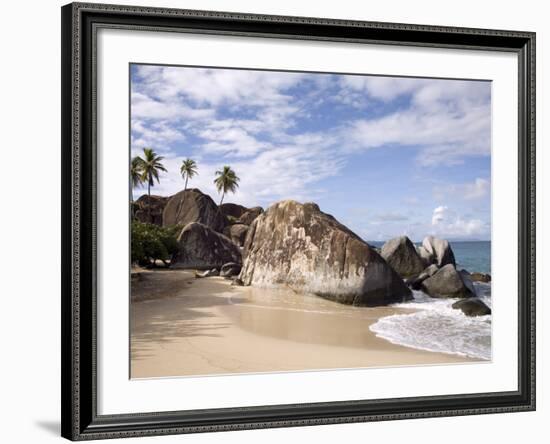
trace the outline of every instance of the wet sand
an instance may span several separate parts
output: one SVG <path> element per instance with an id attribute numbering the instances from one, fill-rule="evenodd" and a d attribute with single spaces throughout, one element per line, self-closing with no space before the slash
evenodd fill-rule
<path id="1" fill-rule="evenodd" d="M 142 271 L 140 279 L 132 279 L 131 330 L 131 378 L 138 378 L 269 372 L 368 367 L 437 364 L 468 362 L 472 360 L 460 356 L 417 350 L 393 344 L 376 336 L 368 328 L 381 317 L 408 311 L 391 307 L 362 308 L 342 305 L 314 296 L 297 294 L 287 289 L 261 289 L 231 286 L 229 281 L 218 277 L 196 279 L 191 271 L 173 270 Z"/>

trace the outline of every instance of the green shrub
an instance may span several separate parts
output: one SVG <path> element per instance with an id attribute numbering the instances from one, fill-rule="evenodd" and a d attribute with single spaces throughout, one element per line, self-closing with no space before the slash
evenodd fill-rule
<path id="1" fill-rule="evenodd" d="M 148 265 L 153 264 L 157 260 L 162 260 L 165 264 L 176 251 L 178 247 L 177 238 L 181 230 L 181 226 L 161 227 L 158 225 L 133 221 L 131 227 L 131 259 L 133 263 L 137 262 L 141 265 Z"/>

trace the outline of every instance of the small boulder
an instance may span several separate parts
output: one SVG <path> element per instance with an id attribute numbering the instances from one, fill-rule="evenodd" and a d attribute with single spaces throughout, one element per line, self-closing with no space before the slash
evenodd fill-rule
<path id="1" fill-rule="evenodd" d="M 424 268 L 424 263 L 416 250 L 414 245 L 406 235 L 388 240 L 383 246 L 380 254 L 393 269 L 403 277 L 408 277 L 420 273 Z"/>
<path id="2" fill-rule="evenodd" d="M 475 296 L 475 292 L 472 292 L 468 285 L 464 282 L 463 277 L 455 268 L 452 264 L 447 264 L 441 268 L 434 274 L 422 282 L 422 290 L 432 297 L 439 298 L 466 298 Z"/>
<path id="3" fill-rule="evenodd" d="M 220 275 L 219 271 L 215 268 L 214 268 L 210 270 L 206 270 L 202 272 L 199 272 L 195 271 L 195 277 L 198 278 L 203 278 L 215 276 L 219 276 Z"/>
<path id="4" fill-rule="evenodd" d="M 433 236 L 427 236 L 423 241 L 422 246 L 424 250 L 428 253 L 428 255 L 433 257 L 433 261 L 438 267 L 442 267 L 448 264 L 453 264 L 451 265 L 456 266 L 455 257 L 450 245 L 447 240 L 437 238 Z M 422 258 L 422 253 L 420 253 L 420 254 Z"/>
<path id="5" fill-rule="evenodd" d="M 223 264 L 220 270 L 220 276 L 223 277 L 230 277 L 239 275 L 241 268 L 242 268 L 240 264 L 233 262 Z"/>
<path id="6" fill-rule="evenodd" d="M 235 223 L 247 225 L 251 225 L 254 220 L 261 214 L 264 212 L 263 208 L 258 206 L 259 207 L 254 207 L 249 209 L 244 213 L 243 213 Z"/>
<path id="7" fill-rule="evenodd" d="M 219 268 L 224 264 L 230 262 L 241 263 L 242 259 L 240 249 L 226 237 L 216 232 L 205 225 L 194 222 L 189 224 L 183 228 L 177 240 L 178 244 L 178 250 L 174 253 L 171 263 L 171 268 L 185 268 L 206 269 Z"/>
<path id="8" fill-rule="evenodd" d="M 475 272 L 470 274 L 470 277 L 473 282 L 480 282 L 487 283 L 491 282 L 491 276 L 490 274 Z"/>
<path id="9" fill-rule="evenodd" d="M 466 316 L 470 316 L 472 317 L 476 316 L 491 315 L 491 309 L 482 301 L 476 297 L 472 297 L 455 302 L 452 306 L 453 309 L 460 309 Z"/>

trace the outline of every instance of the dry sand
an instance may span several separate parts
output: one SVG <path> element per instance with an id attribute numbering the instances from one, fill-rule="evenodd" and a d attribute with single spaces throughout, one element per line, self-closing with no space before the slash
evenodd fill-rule
<path id="1" fill-rule="evenodd" d="M 364 308 L 344 306 L 315 296 L 301 295 L 286 289 L 260 289 L 231 286 L 229 281 L 218 277 L 195 279 L 192 271 L 170 270 L 141 272 L 141 279 L 132 279 L 131 328 L 131 378 L 138 378 L 289 371 L 323 369 L 455 363 L 472 360 L 454 355 L 417 350 L 392 344 L 371 332 L 368 327 L 381 317 L 407 311 L 390 307 Z"/>

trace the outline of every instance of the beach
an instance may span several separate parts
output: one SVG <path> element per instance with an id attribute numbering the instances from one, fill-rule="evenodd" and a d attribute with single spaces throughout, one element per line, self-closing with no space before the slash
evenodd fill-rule
<path id="1" fill-rule="evenodd" d="M 263 288 L 231 286 L 231 282 L 221 277 L 195 278 L 192 270 L 141 270 L 138 278 L 132 278 L 130 313 L 131 355 L 131 378 L 142 378 L 335 369 L 459 363 L 472 362 L 477 360 L 457 355 L 420 350 L 397 345 L 378 337 L 368 328 L 381 318 L 396 314 L 411 313 L 412 309 L 391 306 L 368 308 L 343 305 L 315 296 L 296 293 L 287 288 Z"/>

